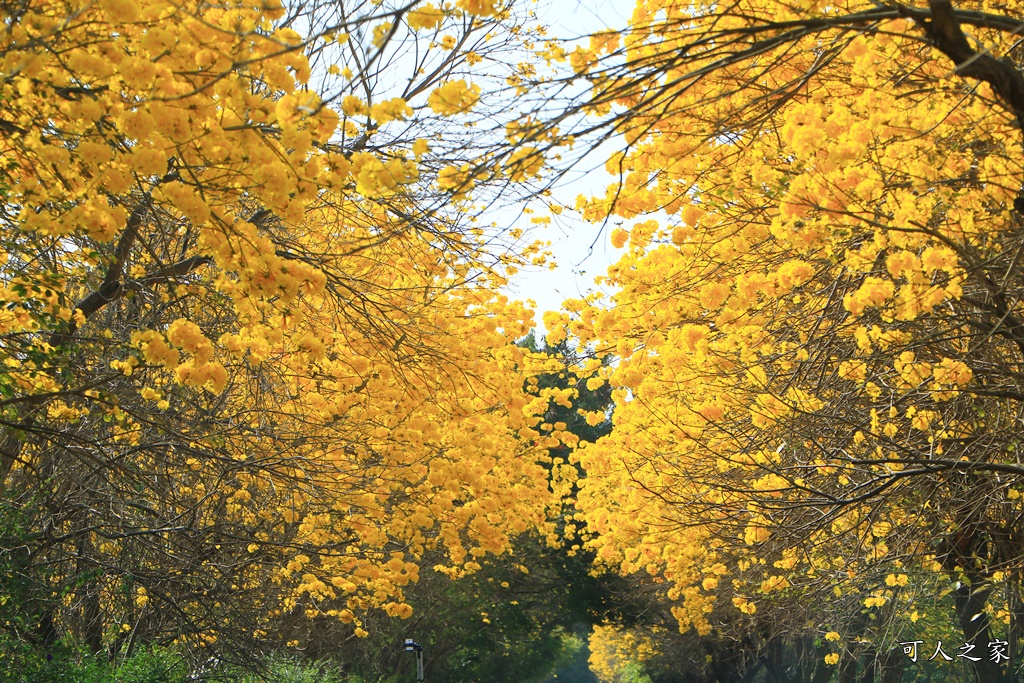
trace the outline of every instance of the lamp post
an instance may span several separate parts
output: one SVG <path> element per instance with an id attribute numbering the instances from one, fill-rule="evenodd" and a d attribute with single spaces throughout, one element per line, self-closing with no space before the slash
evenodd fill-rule
<path id="1" fill-rule="evenodd" d="M 405 639 L 404 643 L 406 651 L 415 652 L 416 656 L 417 670 L 417 682 L 422 683 L 424 680 L 423 655 L 423 646 L 418 644 L 412 639 Z"/>

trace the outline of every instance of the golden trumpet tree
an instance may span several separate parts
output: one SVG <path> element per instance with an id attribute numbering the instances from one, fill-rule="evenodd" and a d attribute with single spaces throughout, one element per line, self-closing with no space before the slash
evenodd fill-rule
<path id="1" fill-rule="evenodd" d="M 502 236 L 475 226 L 468 212 L 469 175 L 486 181 L 486 156 L 466 143 L 462 124 L 481 96 L 470 69 L 488 45 L 513 50 L 490 35 L 520 24 L 497 3 L 329 3 L 284 7 L 278 2 L 26 2 L 0 4 L 0 193 L 3 197 L 0 302 L 0 403 L 4 540 L 12 578 L 3 597 L 23 614 L 12 628 L 37 645 L 75 638 L 97 651 L 151 641 L 229 648 L 274 639 L 273 618 L 294 614 L 341 619 L 362 636 L 359 614 L 370 607 L 408 618 L 402 587 L 416 580 L 424 557 L 457 575 L 510 548 L 510 536 L 543 525 L 553 501 L 545 459 L 559 432 L 541 420 L 548 402 L 524 392 L 524 375 L 545 369 L 543 358 L 511 343 L 529 329 L 532 312 L 498 294 L 503 270 L 533 256 L 532 248 L 499 251 Z"/>
<path id="2" fill-rule="evenodd" d="M 902 588 L 924 573 L 941 572 L 957 580 L 954 605 L 965 640 L 983 646 L 998 635 L 1018 642 L 1021 598 L 1021 393 L 1024 220 L 1021 211 L 1024 80 L 1019 67 L 1020 8 L 1012 3 L 790 2 L 771 0 L 684 3 L 640 0 L 627 31 L 600 34 L 570 55 L 578 77 L 590 80 L 588 113 L 609 118 L 629 145 L 606 164 L 621 179 L 603 196 L 580 200 L 579 208 L 593 221 L 628 220 L 609 235 L 623 255 L 600 282 L 612 293 L 567 302 L 565 312 L 547 319 L 554 343 L 567 333 L 600 354 L 615 352 L 616 364 L 582 368 L 596 385 L 607 380 L 616 394 L 613 433 L 578 452 L 586 473 L 578 503 L 599 558 L 625 572 L 647 571 L 665 581 L 680 628 L 706 633 L 730 619 L 757 623 L 772 605 L 841 605 L 833 596 L 855 596 L 849 614 L 910 615 L 914 607 Z M 982 680 L 998 680 L 1001 669 L 987 659 L 972 665 Z"/>

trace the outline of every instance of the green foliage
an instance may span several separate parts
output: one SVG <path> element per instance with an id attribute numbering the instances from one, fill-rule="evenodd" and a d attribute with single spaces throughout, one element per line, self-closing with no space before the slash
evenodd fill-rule
<path id="1" fill-rule="evenodd" d="M 229 668 L 215 672 L 206 678 L 211 683 L 362 683 L 361 679 L 343 675 L 337 664 L 329 661 L 304 661 L 298 657 L 276 656 L 266 663 L 265 669 L 257 673 Z"/>
<path id="2" fill-rule="evenodd" d="M 55 648 L 49 652 L 23 649 L 18 657 L 12 660 L 5 659 L 7 666 L 0 668 L 0 683 L 191 683 L 187 666 L 182 658 L 170 651 L 163 649 L 141 649 L 128 658 L 120 661 L 109 662 L 105 659 L 75 653 L 65 649 Z"/>
<path id="3" fill-rule="evenodd" d="M 584 644 L 575 633 L 582 620 L 586 621 L 590 603 L 572 603 L 573 597 L 584 592 L 573 585 L 589 579 L 582 561 L 579 575 L 573 575 L 575 564 L 566 565 L 560 550 L 548 546 L 542 539 L 523 537 L 517 540 L 518 553 L 513 557 L 493 558 L 474 574 L 455 581 L 438 572 L 423 572 L 418 584 L 407 589 L 407 599 L 416 609 L 412 617 L 406 621 L 369 616 L 364 625 L 371 635 L 365 639 L 320 644 L 319 651 L 337 657 L 345 672 L 372 681 L 414 681 L 415 657 L 401 646 L 407 637 L 423 645 L 427 680 L 451 683 L 538 683 L 568 664 Z"/>
<path id="4" fill-rule="evenodd" d="M 137 651 L 130 657 L 113 661 L 59 649 L 47 654 L 37 651 L 23 652 L 15 664 L 5 657 L 6 666 L 0 667 L 0 683 L 346 683 L 363 683 L 362 679 L 342 674 L 336 664 L 326 661 L 304 661 L 295 657 L 275 657 L 266 662 L 253 661 L 251 665 L 259 667 L 258 671 L 231 666 L 210 665 L 190 671 L 186 661 L 173 651 L 161 648 L 145 648 Z"/>
<path id="5" fill-rule="evenodd" d="M 46 568 L 33 566 L 29 544 L 35 533 L 30 529 L 35 500 L 26 495 L 21 501 L 0 500 L 0 626 L 3 630 L 0 640 L 0 678 L 23 668 L 31 669 L 38 654 L 37 649 L 44 647 L 51 660 L 62 659 L 66 654 L 56 643 L 52 623 L 46 618 L 48 602 L 58 597 L 48 579 L 49 573 Z"/>
<path id="6" fill-rule="evenodd" d="M 645 673 L 642 664 L 635 662 L 630 662 L 623 671 L 621 679 L 622 683 L 652 683 L 650 676 Z"/>

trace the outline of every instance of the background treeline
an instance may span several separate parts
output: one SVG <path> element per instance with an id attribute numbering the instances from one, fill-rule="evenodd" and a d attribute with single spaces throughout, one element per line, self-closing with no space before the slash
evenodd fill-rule
<path id="1" fill-rule="evenodd" d="M 479 571 L 454 581 L 445 572 L 426 570 L 406 595 L 416 611 L 406 621 L 372 613 L 364 621 L 368 636 L 356 639 L 344 625 L 326 620 L 311 620 L 301 613 L 279 615 L 271 623 L 275 645 L 233 658 L 211 647 L 209 653 L 181 650 L 168 636 L 141 623 L 123 625 L 125 636 L 110 638 L 95 652 L 81 638 L 66 632 L 45 643 L 36 634 L 45 628 L 46 574 L 9 567 L 4 576 L 2 655 L 7 665 L 0 679 L 36 683 L 72 680 L 84 683 L 173 683 L 196 680 L 355 683 L 394 683 L 415 679 L 414 657 L 402 647 L 409 637 L 425 647 L 427 680 L 460 683 L 491 681 L 498 683 L 711 683 L 872 682 L 973 680 L 963 661 L 928 661 L 940 639 L 948 656 L 959 654 L 953 585 L 938 580 L 901 587 L 920 609 L 920 617 L 901 623 L 895 609 L 880 610 L 862 606 L 863 595 L 808 604 L 781 601 L 741 620 L 723 609 L 714 634 L 679 633 L 665 584 L 653 577 L 624 577 L 595 569 L 593 552 L 578 547 L 578 539 L 565 531 L 576 516 L 570 499 L 552 537 L 524 536 L 517 540 L 517 553 L 485 561 Z M 611 429 L 612 402 L 607 384 L 592 390 L 571 371 L 586 359 L 564 345 L 546 349 L 529 336 L 523 346 L 558 358 L 563 371 L 539 374 L 534 391 L 569 389 L 574 393 L 572 408 L 553 404 L 544 419 L 566 422 L 570 432 L 592 443 Z M 840 645 L 827 637 L 823 623 L 831 619 L 828 628 L 860 634 L 853 666 L 828 666 L 825 657 Z M 916 664 L 905 655 L 900 640 L 921 640 Z M 19 532 L 15 517 L 8 513 L 5 540 L 10 544 Z M 553 457 L 572 457 L 564 446 L 552 453 Z M 585 417 L 598 411 L 606 414 L 600 422 Z M 573 496 L 586 477 L 580 470 L 581 480 L 572 486 Z"/>

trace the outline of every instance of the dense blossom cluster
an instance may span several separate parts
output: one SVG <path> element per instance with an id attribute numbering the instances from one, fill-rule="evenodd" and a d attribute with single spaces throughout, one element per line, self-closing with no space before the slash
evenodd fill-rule
<path id="1" fill-rule="evenodd" d="M 581 198 L 578 209 L 596 223 L 615 215 L 629 222 L 611 231 L 611 244 L 624 251 L 602 282 L 611 293 L 567 302 L 564 313 L 546 317 L 552 343 L 569 336 L 617 362 L 582 371 L 596 383 L 609 382 L 616 400 L 613 433 L 577 452 L 586 474 L 578 501 L 598 559 L 626 573 L 648 573 L 666 582 L 678 626 L 708 635 L 717 624 L 759 621 L 767 608 L 830 594 L 836 620 L 845 622 L 866 607 L 894 620 L 918 615 L 914 601 L 884 579 L 896 567 L 927 583 L 937 570 L 967 586 L 1000 584 L 1019 569 L 1020 547 L 1003 533 L 1020 515 L 1017 380 L 1024 346 L 1019 331 L 1021 220 L 1013 205 L 1024 173 L 1016 100 L 980 70 L 953 75 L 954 61 L 987 57 L 951 40 L 963 28 L 988 54 L 1013 55 L 1015 36 L 970 13 L 996 12 L 979 3 L 932 3 L 918 14 L 855 1 L 811 6 L 756 0 L 727 5 L 639 0 L 622 46 L 598 36 L 571 56 L 574 69 L 592 84 L 591 113 L 619 116 L 629 147 L 606 163 L 620 179 L 603 197 Z M 964 635 L 997 627 L 1008 612 L 961 588 L 957 610 L 985 607 Z"/>
<path id="2" fill-rule="evenodd" d="M 427 562 L 455 576 L 478 568 L 482 557 L 508 553 L 513 538 L 530 529 L 544 531 L 556 497 L 550 485 L 548 448 L 561 443 L 560 430 L 542 420 L 548 401 L 529 391 L 523 379 L 547 369 L 546 360 L 513 344 L 530 329 L 532 311 L 500 294 L 501 272 L 533 254 L 489 255 L 484 234 L 459 213 L 427 208 L 473 186 L 466 174 L 442 172 L 434 185 L 419 172 L 431 147 L 424 141 L 391 140 L 378 129 L 417 116 L 465 114 L 479 98 L 480 87 L 438 73 L 434 82 L 413 73 L 422 103 L 368 91 L 349 67 L 330 70 L 347 89 L 327 103 L 311 84 L 312 62 L 348 40 L 343 23 L 300 36 L 277 0 L 221 3 L 103 0 L 95 3 L 29 2 L 3 8 L 0 140 L 4 275 L 0 284 L 0 344 L 4 497 L 65 539 L 42 548 L 34 561 L 47 566 L 51 619 L 62 629 L 109 641 L 104 624 L 178 619 L 181 637 L 203 647 L 227 633 L 259 639 L 268 620 L 298 615 L 339 618 L 363 636 L 359 615 L 373 607 L 405 619 L 413 612 L 402 594 Z M 410 34 L 448 22 L 457 29 L 485 31 L 484 16 L 501 22 L 497 3 L 459 2 L 458 7 L 423 4 L 406 16 Z M 383 49 L 395 27 L 370 12 L 376 38 L 367 50 Z"/>

